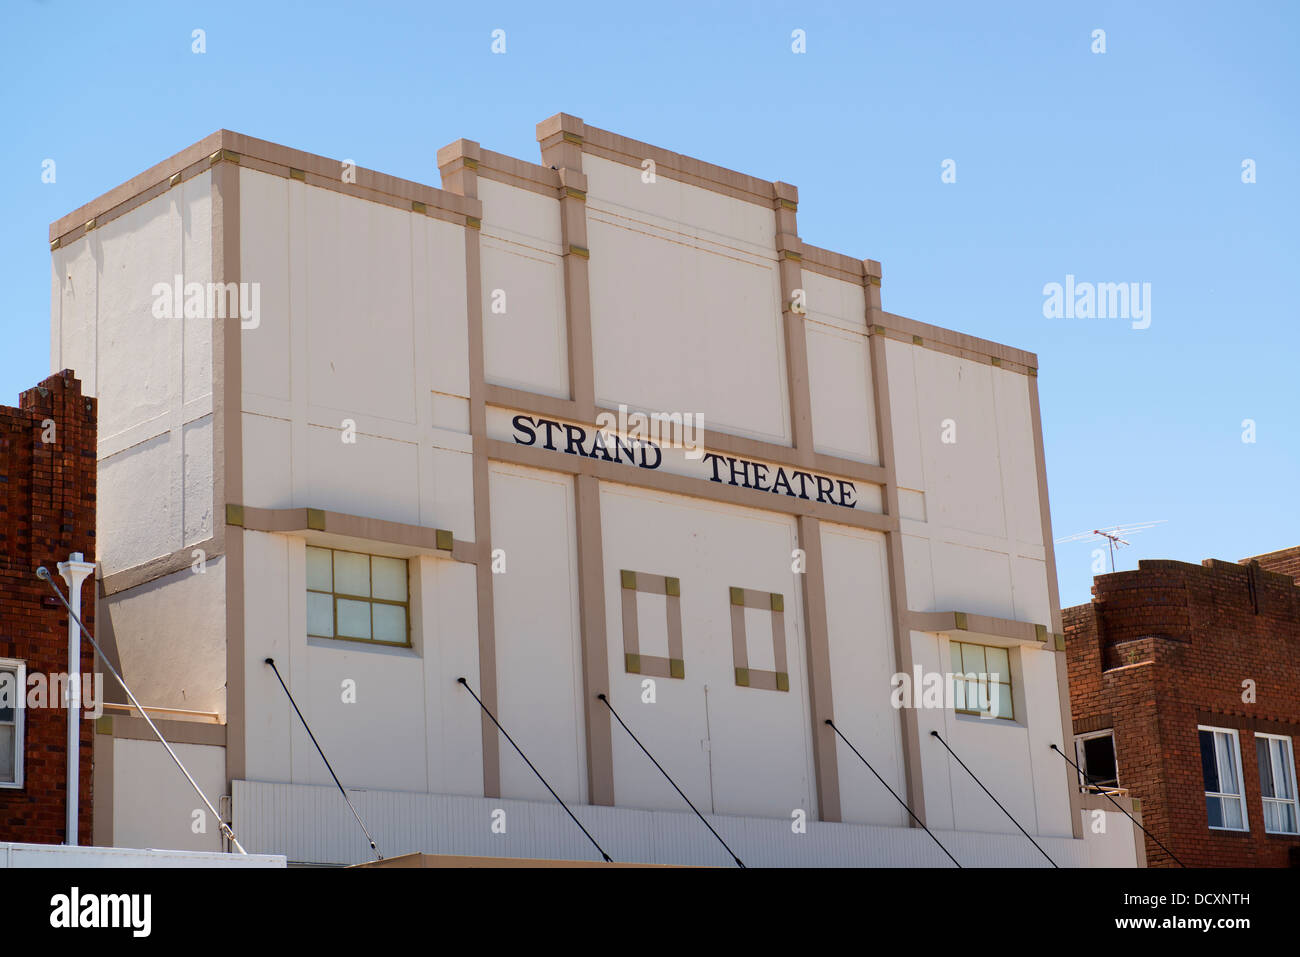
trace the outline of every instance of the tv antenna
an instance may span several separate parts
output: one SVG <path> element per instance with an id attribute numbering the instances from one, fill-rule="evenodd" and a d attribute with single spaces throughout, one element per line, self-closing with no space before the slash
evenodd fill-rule
<path id="1" fill-rule="evenodd" d="M 1117 545 L 1121 547 L 1131 545 L 1123 536 L 1136 534 L 1150 529 L 1159 524 L 1164 524 L 1168 520 L 1158 520 L 1154 521 L 1111 526 L 1104 529 L 1093 529 L 1055 540 L 1055 545 L 1078 541 L 1096 541 L 1105 539 L 1108 543 L 1112 573 L 1116 570 L 1114 556 L 1114 552 Z"/>

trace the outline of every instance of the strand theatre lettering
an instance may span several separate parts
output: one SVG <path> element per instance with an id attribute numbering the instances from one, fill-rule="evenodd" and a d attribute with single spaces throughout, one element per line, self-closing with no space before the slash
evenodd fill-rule
<path id="1" fill-rule="evenodd" d="M 512 418 L 514 443 L 656 471 L 663 462 L 662 449 L 655 443 L 645 440 L 625 438 L 616 433 L 592 429 L 548 419 L 519 414 Z M 709 481 L 848 508 L 857 507 L 857 489 L 853 482 L 834 479 L 797 469 L 774 466 L 727 455 L 705 452 L 701 459 L 711 470 Z"/>

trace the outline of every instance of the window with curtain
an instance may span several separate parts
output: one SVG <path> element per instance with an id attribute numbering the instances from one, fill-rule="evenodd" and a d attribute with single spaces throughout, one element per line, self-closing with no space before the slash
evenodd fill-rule
<path id="1" fill-rule="evenodd" d="M 1255 737 L 1265 829 L 1267 833 L 1288 834 L 1300 833 L 1298 824 L 1295 769 L 1292 742 L 1289 737 L 1257 733 Z"/>
<path id="2" fill-rule="evenodd" d="M 0 787 L 21 787 L 23 770 L 23 696 L 26 690 L 25 663 L 16 660 L 0 659 Z"/>
<path id="3" fill-rule="evenodd" d="M 1247 830 L 1237 731 L 1233 729 L 1198 727 L 1208 824 L 1211 829 Z"/>

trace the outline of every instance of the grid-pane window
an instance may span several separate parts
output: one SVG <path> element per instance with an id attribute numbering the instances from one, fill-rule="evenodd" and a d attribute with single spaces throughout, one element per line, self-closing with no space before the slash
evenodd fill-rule
<path id="1" fill-rule="evenodd" d="M 367 641 L 388 644 L 409 644 L 409 611 L 408 566 L 407 560 L 311 546 L 307 546 L 307 630 L 309 636 Z"/>
<path id="2" fill-rule="evenodd" d="M 1008 649 L 953 641 L 950 645 L 955 711 L 962 713 L 1009 719 L 1014 719 L 1014 711 L 1009 653 Z"/>
<path id="3" fill-rule="evenodd" d="M 23 718 L 22 697 L 25 692 L 25 665 L 19 661 L 0 659 L 0 786 L 21 787 L 23 768 Z"/>
<path id="4" fill-rule="evenodd" d="M 1295 834 L 1300 832 L 1298 826 L 1295 769 L 1292 742 L 1289 737 L 1261 734 L 1256 734 L 1255 739 L 1265 826 L 1266 833 Z"/>
<path id="5" fill-rule="evenodd" d="M 1236 730 L 1199 727 L 1199 737 L 1208 825 L 1212 829 L 1248 830 L 1245 813 L 1237 734 Z"/>

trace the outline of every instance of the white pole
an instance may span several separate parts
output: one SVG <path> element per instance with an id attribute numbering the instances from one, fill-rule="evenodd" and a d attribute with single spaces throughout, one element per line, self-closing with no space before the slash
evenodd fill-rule
<path id="1" fill-rule="evenodd" d="M 81 617 L 81 587 L 83 582 L 94 570 L 95 565 L 84 561 L 83 553 L 73 552 L 68 562 L 60 562 L 57 567 L 60 574 L 69 586 L 72 615 L 68 621 L 68 637 L 69 661 L 67 677 L 68 714 L 67 737 L 67 763 L 66 844 L 70 846 L 78 845 L 80 713 L 81 687 L 80 658 L 80 630 L 76 620 Z"/>

